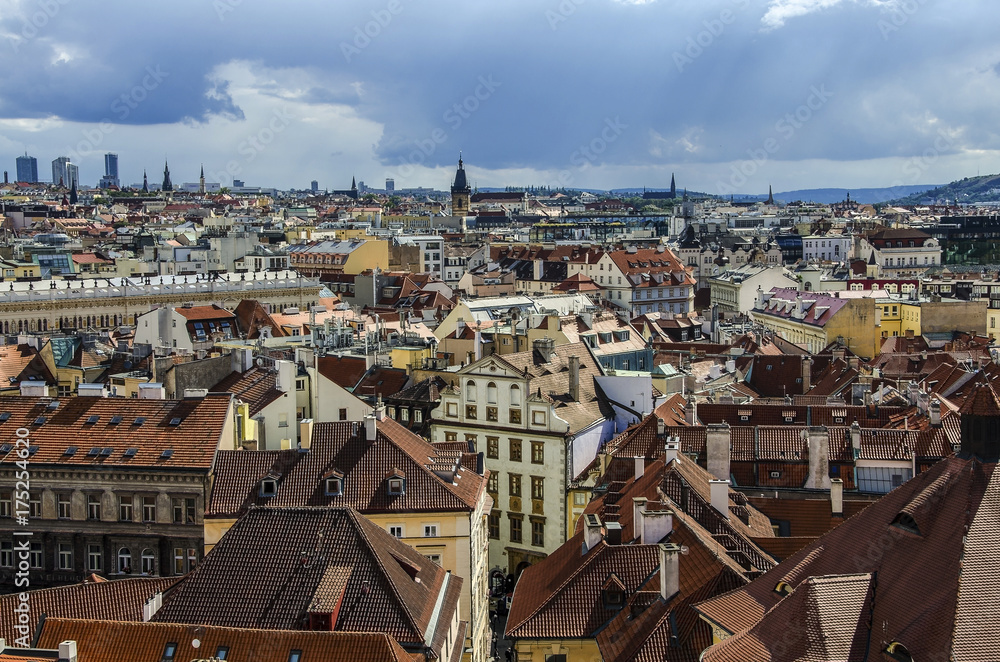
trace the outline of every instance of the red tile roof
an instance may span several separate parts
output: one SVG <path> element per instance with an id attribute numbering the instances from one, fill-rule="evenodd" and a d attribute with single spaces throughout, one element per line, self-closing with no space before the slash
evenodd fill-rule
<path id="1" fill-rule="evenodd" d="M 242 373 L 234 372 L 209 389 L 213 393 L 230 393 L 240 400 L 248 404 L 251 416 L 256 415 L 268 405 L 286 394 L 276 388 L 277 380 L 277 372 L 255 366 Z"/>
<path id="2" fill-rule="evenodd" d="M 365 357 L 337 356 L 326 356 L 317 358 L 317 370 L 322 376 L 346 389 L 350 390 L 354 388 L 365 374 L 368 368 Z"/>
<path id="3" fill-rule="evenodd" d="M 175 311 L 183 316 L 189 321 L 197 321 L 215 319 L 234 319 L 235 315 L 230 311 L 217 305 L 213 304 L 209 306 L 176 307 Z"/>
<path id="4" fill-rule="evenodd" d="M 13 446 L 0 455 L 0 463 L 12 463 L 18 460 L 15 431 L 22 427 L 29 431 L 30 445 L 38 447 L 30 459 L 32 465 L 47 464 L 81 467 L 125 467 L 149 469 L 209 469 L 222 439 L 223 430 L 228 421 L 231 403 L 230 394 L 210 394 L 205 397 L 169 400 L 74 397 L 58 399 L 14 396 L 0 397 L 0 417 L 9 412 L 9 418 L 0 424 L 0 444 Z M 130 447 L 137 450 L 131 458 L 125 454 Z"/>

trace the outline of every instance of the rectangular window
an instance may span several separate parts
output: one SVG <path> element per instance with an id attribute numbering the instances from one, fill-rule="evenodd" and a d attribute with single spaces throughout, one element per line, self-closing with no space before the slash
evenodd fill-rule
<path id="1" fill-rule="evenodd" d="M 486 411 L 486 415 L 487 421 L 492 422 L 498 422 L 498 408 L 494 406 L 487 406 Z"/>
<path id="2" fill-rule="evenodd" d="M 29 516 L 33 518 L 41 518 L 41 494 L 30 494 L 29 499 Z"/>
<path id="3" fill-rule="evenodd" d="M 13 567 L 13 543 L 10 541 L 0 541 L 0 567 L 8 568 Z"/>
<path id="4" fill-rule="evenodd" d="M 97 494 L 88 494 L 88 519 L 93 520 L 101 520 L 101 495 Z"/>
<path id="5" fill-rule="evenodd" d="M 175 498 L 172 501 L 172 519 L 173 523 L 184 523 L 184 512 L 183 499 Z"/>
<path id="6" fill-rule="evenodd" d="M 532 441 L 531 444 L 531 462 L 534 464 L 544 464 L 544 442 Z"/>
<path id="7" fill-rule="evenodd" d="M 348 420 L 348 411 L 346 408 L 343 408 L 339 409 L 339 419 L 340 421 L 344 421 Z"/>
<path id="8" fill-rule="evenodd" d="M 37 569 L 42 568 L 43 560 L 43 549 L 41 543 L 31 543 L 29 553 L 29 567 Z"/>
<path id="9" fill-rule="evenodd" d="M 101 546 L 98 544 L 90 544 L 88 547 L 88 558 L 87 565 L 88 571 L 101 571 L 103 564 L 103 556 Z"/>
<path id="10" fill-rule="evenodd" d="M 512 543 L 522 543 L 522 519 L 519 517 L 510 517 L 510 539 Z"/>
<path id="11" fill-rule="evenodd" d="M 521 475 L 511 473 L 513 474 L 509 474 L 509 495 L 513 497 L 521 497 Z"/>
<path id="12" fill-rule="evenodd" d="M 476 405 L 467 405 L 465 414 L 466 418 L 473 419 L 477 419 L 477 409 Z"/>
<path id="13" fill-rule="evenodd" d="M 488 535 L 490 539 L 499 539 L 500 535 L 500 515 L 499 511 L 492 511 L 488 517 Z"/>
<path id="14" fill-rule="evenodd" d="M 520 439 L 509 439 L 509 460 L 515 462 L 522 462 L 522 443 Z"/>
<path id="15" fill-rule="evenodd" d="M 486 436 L 487 446 L 486 453 L 488 459 L 498 459 L 499 455 L 498 447 L 499 445 L 499 438 L 494 436 L 495 437 Z"/>
<path id="16" fill-rule="evenodd" d="M 182 575 L 186 573 L 185 566 L 185 557 L 183 548 L 174 548 L 174 575 Z"/>
<path id="17" fill-rule="evenodd" d="M 398 525 L 390 525 L 388 528 L 390 535 L 398 539 L 404 538 L 404 528 L 402 524 Z"/>
<path id="18" fill-rule="evenodd" d="M 509 422 L 512 424 L 520 424 L 522 420 L 521 415 L 521 409 L 509 409 Z"/>
<path id="19" fill-rule="evenodd" d="M 58 494 L 58 517 L 61 519 L 69 519 L 72 517 L 71 508 L 71 494 Z"/>
<path id="20" fill-rule="evenodd" d="M 534 519 L 531 522 L 531 533 L 532 537 L 531 544 L 534 546 L 544 546 L 544 523 L 542 520 Z"/>
<path id="21" fill-rule="evenodd" d="M 0 492 L 0 518 L 11 518 L 13 509 L 12 493 L 8 491 Z"/>
<path id="22" fill-rule="evenodd" d="M 190 524 L 196 523 L 196 501 L 193 497 L 184 499 L 185 515 L 185 523 Z"/>
<path id="23" fill-rule="evenodd" d="M 58 548 L 58 569 L 63 570 L 73 570 L 73 558 L 72 545 L 69 543 L 59 543 Z"/>
<path id="24" fill-rule="evenodd" d="M 424 528 L 424 537 L 438 537 L 438 528 L 436 524 L 425 524 L 423 528 Z"/>
<path id="25" fill-rule="evenodd" d="M 489 474 L 487 491 L 494 495 L 498 494 L 498 478 L 499 474 L 494 471 Z"/>
<path id="26" fill-rule="evenodd" d="M 142 496 L 142 520 L 145 522 L 156 522 L 156 496 Z"/>
<path id="27" fill-rule="evenodd" d="M 413 412 L 413 419 L 414 423 L 422 423 L 422 409 L 415 409 Z"/>
<path id="28" fill-rule="evenodd" d="M 532 499 L 540 500 L 544 498 L 544 477 L 531 476 L 531 487 Z"/>
<path id="29" fill-rule="evenodd" d="M 130 495 L 123 495 L 119 497 L 119 520 L 121 521 L 128 522 L 133 521 L 133 497 Z"/>
<path id="30" fill-rule="evenodd" d="M 457 441 L 457 432 L 453 431 L 446 431 L 444 437 L 445 435 L 445 442 L 452 442 Z"/>

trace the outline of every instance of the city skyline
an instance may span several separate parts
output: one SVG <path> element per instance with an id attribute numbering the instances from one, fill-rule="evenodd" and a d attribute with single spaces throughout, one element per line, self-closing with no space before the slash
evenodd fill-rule
<path id="1" fill-rule="evenodd" d="M 0 20 L 13 65 L 2 76 L 7 89 L 46 89 L 0 103 L 0 154 L 11 163 L 26 151 L 45 163 L 64 155 L 81 168 L 81 184 L 97 184 L 106 151 L 122 154 L 120 181 L 128 186 L 169 159 L 178 180 L 195 182 L 202 162 L 208 181 L 305 189 L 314 178 L 326 188 L 344 187 L 352 175 L 374 184 L 393 178 L 398 188 L 447 187 L 459 151 L 465 152 L 472 186 L 543 185 L 606 189 L 628 186 L 667 187 L 674 171 L 689 189 L 722 195 L 828 186 L 852 188 L 941 183 L 1000 170 L 1000 140 L 989 122 L 1000 57 L 987 29 L 998 8 L 983 2 L 943 4 L 889 0 L 725 0 L 680 7 L 661 0 L 574 0 L 512 4 L 502 13 L 447 2 L 413 8 L 399 0 L 353 7 L 308 5 L 309 22 L 279 15 L 260 3 L 220 0 L 209 5 L 137 8 L 121 4 L 115 21 L 156 22 L 190 32 L 194 46 L 179 50 L 168 28 L 149 35 L 135 30 L 100 46 L 84 38 L 94 17 L 72 4 L 54 4 L 49 16 L 37 6 L 19 2 Z M 267 29 L 293 28 L 300 33 L 296 50 L 263 38 Z M 450 39 L 427 41 L 426 34 L 446 28 Z"/>

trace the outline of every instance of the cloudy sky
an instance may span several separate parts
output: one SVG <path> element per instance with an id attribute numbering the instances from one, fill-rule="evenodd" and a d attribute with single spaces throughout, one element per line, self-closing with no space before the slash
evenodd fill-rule
<path id="1" fill-rule="evenodd" d="M 118 152 L 123 183 L 141 182 L 143 168 L 157 181 L 168 158 L 174 183 L 196 181 L 201 163 L 210 182 L 305 188 L 313 178 L 326 188 L 347 188 L 352 175 L 376 188 L 393 176 L 397 186 L 448 188 L 460 150 L 474 186 L 559 185 L 605 189 L 628 186 L 667 187 L 673 171 L 680 187 L 719 194 L 820 187 L 873 187 L 946 182 L 966 176 L 999 172 L 1000 43 L 995 38 L 1000 6 L 995 0 L 505 0 L 392 0 L 278 3 L 255 0 L 174 0 L 160 3 L 70 0 L 0 0 L 0 158 L 13 177 L 16 156 L 26 151 L 39 159 L 39 176 L 49 178 L 51 159 L 64 154 L 80 165 L 82 182 L 95 184 L 103 173 L 103 152 Z"/>

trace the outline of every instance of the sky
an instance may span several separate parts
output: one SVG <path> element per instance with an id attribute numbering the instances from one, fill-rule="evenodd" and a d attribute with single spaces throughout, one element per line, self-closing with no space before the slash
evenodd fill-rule
<path id="1" fill-rule="evenodd" d="M 118 153 L 122 184 L 161 180 L 166 160 L 174 183 L 195 182 L 203 165 L 207 181 L 288 188 L 349 188 L 352 176 L 377 189 L 391 176 L 397 187 L 449 188 L 461 152 L 472 186 L 492 187 L 541 185 L 602 189 L 630 187 L 668 188 L 672 172 L 679 187 L 719 195 L 829 187 L 857 188 L 946 183 L 963 177 L 1000 172 L 1000 79 L 999 2 L 986 0 L 421 0 L 274 3 L 255 0 L 173 0 L 159 3 L 68 0 L 0 0 L 0 161 L 13 179 L 16 157 L 26 152 L 39 160 L 39 177 L 49 179 L 52 159 L 66 155 L 79 165 L 82 183 L 95 185 L 103 173 L 105 151 Z"/>

